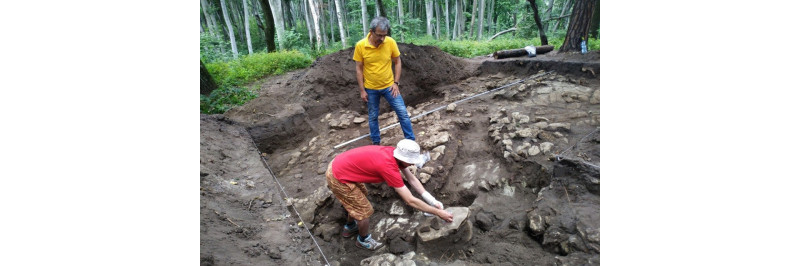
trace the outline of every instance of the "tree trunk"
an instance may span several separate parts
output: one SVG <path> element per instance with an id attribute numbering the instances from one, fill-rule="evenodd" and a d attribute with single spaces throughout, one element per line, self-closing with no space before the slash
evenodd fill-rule
<path id="1" fill-rule="evenodd" d="M 367 36 L 368 29 L 368 25 L 367 10 L 366 0 L 361 0 L 361 6 L 362 22 L 363 36 Z"/>
<path id="2" fill-rule="evenodd" d="M 275 21 L 273 15 L 271 4 L 268 0 L 260 0 L 262 7 L 262 11 L 265 17 L 265 35 L 266 39 L 265 39 L 267 47 L 267 52 L 271 52 L 276 51 L 275 38 L 274 39 L 275 31 Z"/>
<path id="3" fill-rule="evenodd" d="M 337 16 L 340 35 L 341 45 L 342 43 L 342 49 L 345 49 L 347 46 L 346 36 L 343 21 L 344 21 L 342 9 L 341 4 L 341 0 L 334 0 L 336 7 L 336 12 Z"/>
<path id="4" fill-rule="evenodd" d="M 309 2 L 305 0 L 301 0 L 299 1 L 303 4 L 301 6 L 301 10 L 303 14 L 305 19 L 305 23 L 308 31 L 309 43 L 309 47 L 314 47 L 314 43 L 313 39 L 314 33 L 312 20 L 309 17 L 309 9 L 308 4 Z"/>
<path id="5" fill-rule="evenodd" d="M 320 51 L 322 43 L 322 38 L 320 30 L 319 19 L 319 17 L 317 13 L 317 7 L 315 1 L 316 0 L 307 0 L 309 5 L 308 4 L 308 8 L 311 12 L 312 18 L 314 25 L 315 34 L 317 43 L 316 45 L 316 49 Z"/>
<path id="6" fill-rule="evenodd" d="M 505 50 L 497 51 L 492 54 L 495 59 L 500 59 L 512 57 L 528 56 L 527 50 L 523 48 L 524 49 L 517 49 Z M 544 46 L 536 46 L 535 49 L 537 55 L 547 53 L 553 50 L 554 46 L 546 45 Z"/>
<path id="7" fill-rule="evenodd" d="M 446 32 L 445 36 L 448 37 L 450 36 L 450 31 L 449 12 L 449 0 L 444 0 L 445 6 L 444 14 L 445 16 L 445 28 Z"/>
<path id="8" fill-rule="evenodd" d="M 244 19 L 246 38 L 248 48 L 248 52 L 249 54 L 253 54 L 252 44 L 251 39 L 249 27 L 249 17 L 247 9 L 247 5 L 246 0 L 242 0 L 243 4 L 244 14 Z"/>
<path id="9" fill-rule="evenodd" d="M 319 29 L 322 37 L 324 48 L 330 47 L 329 46 L 329 44 L 326 32 L 325 31 L 326 26 L 325 23 L 325 14 L 321 1 L 323 0 L 313 0 L 317 13 L 317 22 L 319 25 Z"/>
<path id="10" fill-rule="evenodd" d="M 433 0 L 435 14 L 436 20 L 435 26 L 436 26 L 435 32 L 436 34 L 436 39 L 439 40 L 440 38 L 440 7 L 438 1 L 439 0 Z"/>
<path id="11" fill-rule="evenodd" d="M 281 8 L 283 12 L 282 17 L 283 15 L 284 25 L 284 30 L 288 28 L 288 29 L 292 29 L 295 27 L 291 10 L 291 6 L 288 0 L 280 0 L 281 2 Z"/>
<path id="12" fill-rule="evenodd" d="M 335 35 L 336 31 L 335 29 L 336 25 L 335 18 L 335 14 L 333 0 L 328 0 L 328 10 L 330 39 L 331 43 L 335 42 Z"/>
<path id="13" fill-rule="evenodd" d="M 466 10 L 466 2 L 464 2 L 468 0 L 460 0 L 460 17 L 461 21 L 460 21 L 458 37 L 459 39 L 463 39 L 464 33 L 465 35 L 466 25 L 466 16 L 465 18 L 464 13 Z"/>
<path id="14" fill-rule="evenodd" d="M 494 1 L 492 0 L 488 0 L 489 2 L 487 6 L 487 18 L 486 16 L 487 22 L 487 35 L 492 33 L 494 29 L 493 20 L 494 5 Z"/>
<path id="15" fill-rule="evenodd" d="M 596 6 L 592 21 L 590 25 L 589 36 L 593 37 L 591 38 L 599 39 L 600 17 L 600 1 L 596 0 Z"/>
<path id="16" fill-rule="evenodd" d="M 485 7 L 485 0 L 480 0 L 479 20 L 477 36 L 477 40 L 481 40 L 482 39 L 482 35 L 484 23 Z"/>
<path id="17" fill-rule="evenodd" d="M 457 34 L 457 30 L 460 19 L 459 18 L 459 0 L 455 0 L 454 5 L 453 27 L 452 30 L 451 40 L 456 40 Z"/>
<path id="18" fill-rule="evenodd" d="M 469 38 L 472 39 L 473 39 L 474 34 L 473 34 L 474 32 L 476 36 L 474 25 L 477 10 L 478 4 L 478 0 L 473 0 L 472 10 L 471 17 L 470 30 L 470 34 Z"/>
<path id="19" fill-rule="evenodd" d="M 208 95 L 214 90 L 217 88 L 217 84 L 214 82 L 213 78 L 205 67 L 201 59 L 200 64 L 201 62 L 200 75 L 200 93 L 204 95 Z"/>
<path id="20" fill-rule="evenodd" d="M 580 41 L 588 39 L 589 26 L 591 22 L 593 14 L 594 14 L 597 2 L 596 0 L 577 0 L 573 8 L 566 36 L 563 44 L 558 52 L 580 51 Z"/>
<path id="21" fill-rule="evenodd" d="M 388 18 L 388 14 L 386 11 L 382 0 L 376 0 L 376 6 L 380 13 L 380 15 L 385 17 Z"/>
<path id="22" fill-rule="evenodd" d="M 433 33 L 432 21 L 433 19 L 433 4 L 431 0 L 425 0 L 426 10 L 426 15 L 427 35 L 432 37 Z"/>
<path id="23" fill-rule="evenodd" d="M 398 16 L 399 24 L 402 28 L 403 24 L 403 15 L 404 17 L 403 11 L 402 0 L 398 0 L 397 4 L 398 10 Z M 403 32 L 400 33 L 400 38 L 401 42 L 404 42 L 404 36 L 406 33 L 404 29 Z M 408 1 L 412 1 L 414 0 L 410 0 Z"/>
<path id="24" fill-rule="evenodd" d="M 272 12 L 273 16 L 274 25 L 276 34 L 278 38 L 278 48 L 282 50 L 285 48 L 283 47 L 285 40 L 285 29 L 283 17 L 283 6 L 280 0 L 270 0 L 270 11 Z"/>
<path id="25" fill-rule="evenodd" d="M 561 11 L 560 17 L 564 17 L 566 13 L 569 9 L 571 6 L 571 4 L 572 0 L 566 0 L 564 3 L 564 5 Z M 559 19 L 560 20 L 556 20 L 556 22 L 553 28 L 552 29 L 553 34 L 557 29 L 559 25 L 561 20 Z"/>
<path id="26" fill-rule="evenodd" d="M 543 28 L 541 20 L 539 16 L 538 7 L 535 0 L 529 0 L 527 1 L 531 4 L 532 10 L 533 8 L 535 22 L 537 26 L 539 35 L 541 42 L 542 45 L 548 45 L 548 42 L 547 37 Z"/>
<path id="27" fill-rule="evenodd" d="M 509 32 L 513 32 L 517 30 L 517 28 L 516 27 L 512 27 L 512 28 L 502 31 L 494 35 L 488 39 L 490 41 L 497 37 L 501 35 Z"/>
<path id="28" fill-rule="evenodd" d="M 208 10 L 208 5 L 206 1 L 207 0 L 201 0 L 201 7 L 205 18 L 209 33 L 213 36 L 217 37 L 216 29 L 217 31 L 217 26 L 214 17 L 210 16 Z"/>
<path id="29" fill-rule="evenodd" d="M 227 11 L 225 0 L 220 0 L 221 2 L 221 6 L 225 22 L 228 30 L 230 42 L 231 42 L 231 47 L 234 58 L 238 58 L 238 52 L 231 22 L 229 17 Z"/>
<path id="30" fill-rule="evenodd" d="M 547 7 L 548 7 L 544 15 L 544 17 L 546 17 L 549 21 L 552 17 L 552 13 L 554 2 L 554 0 L 549 0 L 549 2 L 547 2 Z M 547 32 L 549 27 L 548 27 L 550 23 L 548 22 L 549 23 L 544 23 L 543 28 L 544 32 Z"/>

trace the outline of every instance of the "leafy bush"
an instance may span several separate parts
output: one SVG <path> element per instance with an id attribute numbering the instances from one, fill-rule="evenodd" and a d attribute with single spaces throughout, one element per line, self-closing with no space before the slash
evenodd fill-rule
<path id="1" fill-rule="evenodd" d="M 279 75 L 292 70 L 308 67 L 312 63 L 312 59 L 308 56 L 303 54 L 298 51 L 279 51 L 281 52 L 265 53 L 261 52 L 239 57 L 239 59 L 226 62 L 214 62 L 206 64 L 207 69 L 220 87 L 227 87 L 242 86 L 247 83 L 251 82 L 268 75 Z"/>
<path id="2" fill-rule="evenodd" d="M 200 33 L 200 48 L 201 60 L 205 62 L 209 62 L 224 61 L 229 60 L 233 58 L 233 54 L 231 51 L 230 43 L 222 38 L 221 36 L 214 36 L 208 33 Z"/>
<path id="3" fill-rule="evenodd" d="M 246 88 L 230 87 L 223 88 L 219 88 L 215 90 L 208 96 L 200 94 L 200 112 L 208 114 L 219 113 L 223 113 L 233 107 L 244 104 L 248 101 L 257 97 L 256 93 Z"/>
<path id="4" fill-rule="evenodd" d="M 292 70 L 308 67 L 312 63 L 312 59 L 308 56 L 297 51 L 283 51 L 279 52 L 267 53 L 262 52 L 244 56 L 240 56 L 239 59 L 227 61 L 219 61 L 205 64 L 207 69 L 220 88 L 215 90 L 208 96 L 201 95 L 201 113 L 222 113 L 235 106 L 243 104 L 257 96 L 255 92 L 245 88 L 240 88 L 246 84 L 268 75 L 279 75 Z"/>

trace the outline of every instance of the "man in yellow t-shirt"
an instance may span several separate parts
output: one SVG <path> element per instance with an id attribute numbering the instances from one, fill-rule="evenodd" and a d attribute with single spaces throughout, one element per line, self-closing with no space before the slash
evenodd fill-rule
<path id="1" fill-rule="evenodd" d="M 396 114 L 404 135 L 405 139 L 416 140 L 405 104 L 399 91 L 402 64 L 398 47 L 394 39 L 388 36 L 390 31 L 389 20 L 384 17 L 375 17 L 370 24 L 370 30 L 367 36 L 356 44 L 353 57 L 356 62 L 356 76 L 359 87 L 360 96 L 363 101 L 367 102 L 371 141 L 375 145 L 380 145 L 380 131 L 378 120 L 380 97 L 384 97 Z M 392 64 L 394 64 L 394 74 L 392 70 Z"/>

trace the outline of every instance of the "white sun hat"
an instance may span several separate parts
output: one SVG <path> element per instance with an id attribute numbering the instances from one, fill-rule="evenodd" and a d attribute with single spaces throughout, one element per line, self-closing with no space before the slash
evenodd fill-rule
<path id="1" fill-rule="evenodd" d="M 429 156 L 424 155 L 420 153 L 420 147 L 414 140 L 404 139 L 399 141 L 393 153 L 394 157 L 402 161 L 410 164 L 414 164 L 420 167 L 428 160 Z"/>

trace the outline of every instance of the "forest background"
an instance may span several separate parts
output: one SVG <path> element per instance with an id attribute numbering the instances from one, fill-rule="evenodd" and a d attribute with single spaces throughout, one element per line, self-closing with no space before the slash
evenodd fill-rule
<path id="1" fill-rule="evenodd" d="M 277 75 L 296 69 L 308 67 L 316 58 L 350 47 L 367 35 L 370 21 L 377 16 L 387 17 L 391 23 L 390 35 L 399 42 L 435 46 L 455 56 L 468 57 L 487 55 L 500 50 L 517 49 L 530 45 L 551 45 L 560 51 L 580 51 L 580 40 L 587 40 L 587 50 L 600 50 L 600 0 L 321 0 L 200 0 L 199 20 L 200 24 L 201 90 L 200 108 L 202 113 L 222 113 L 234 106 L 242 104 L 256 97 L 257 86 L 252 82 L 269 75 Z"/>

